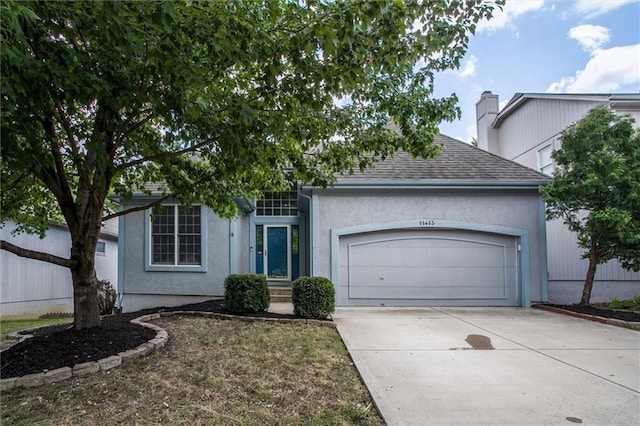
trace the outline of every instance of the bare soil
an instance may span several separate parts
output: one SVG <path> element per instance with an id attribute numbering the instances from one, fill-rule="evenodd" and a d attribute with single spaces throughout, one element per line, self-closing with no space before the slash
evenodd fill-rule
<path id="1" fill-rule="evenodd" d="M 70 324 L 64 324 L 39 328 L 26 333 L 34 336 L 3 351 L 0 358 L 0 378 L 15 377 L 52 370 L 63 367 L 71 367 L 76 364 L 99 360 L 134 348 L 155 337 L 155 331 L 130 323 L 130 320 L 150 313 L 166 311 L 199 311 L 225 313 L 223 300 L 210 300 L 203 303 L 143 310 L 132 313 L 110 315 L 103 317 L 102 327 L 75 331 Z M 292 315 L 261 312 L 245 316 L 280 318 L 296 318 Z"/>

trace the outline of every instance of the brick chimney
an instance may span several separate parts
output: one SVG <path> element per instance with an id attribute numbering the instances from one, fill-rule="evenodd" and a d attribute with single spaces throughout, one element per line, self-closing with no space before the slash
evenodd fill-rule
<path id="1" fill-rule="evenodd" d="M 476 104 L 477 145 L 477 147 L 482 149 L 499 155 L 498 148 L 498 136 L 497 131 L 491 126 L 499 111 L 499 104 L 498 95 L 494 95 L 491 91 L 484 91 L 481 96 L 480 100 Z"/>

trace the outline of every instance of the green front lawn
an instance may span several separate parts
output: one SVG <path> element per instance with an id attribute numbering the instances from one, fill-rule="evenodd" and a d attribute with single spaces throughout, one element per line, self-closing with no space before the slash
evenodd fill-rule
<path id="1" fill-rule="evenodd" d="M 72 322 L 74 318 L 68 317 L 64 318 L 31 319 L 21 320 L 0 320 L 0 346 L 4 347 L 6 345 L 16 340 L 13 339 L 8 339 L 7 335 L 14 332 L 22 330 L 42 327 L 55 324 L 68 323 Z"/>
<path id="2" fill-rule="evenodd" d="M 167 345 L 146 358 L 138 359 L 115 369 L 30 389 L 14 389 L 3 393 L 0 408 L 3 425 L 64 424 L 84 425 L 105 424 L 274 425 L 308 424 L 313 425 L 383 425 L 336 330 L 332 328 L 303 324 L 226 321 L 186 316 L 163 318 L 154 322 L 167 330 L 169 337 Z"/>

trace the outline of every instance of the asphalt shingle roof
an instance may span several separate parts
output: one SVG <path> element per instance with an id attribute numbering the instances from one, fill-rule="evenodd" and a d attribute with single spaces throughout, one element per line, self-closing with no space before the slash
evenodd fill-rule
<path id="1" fill-rule="evenodd" d="M 344 182 L 366 180 L 427 180 L 494 181 L 498 182 L 537 181 L 543 183 L 549 180 L 547 176 L 537 171 L 472 146 L 444 135 L 439 135 L 433 143 L 444 146 L 439 156 L 425 161 L 419 158 L 413 158 L 405 152 L 400 151 L 383 161 L 377 163 L 374 167 L 363 172 L 356 172 L 352 175 L 343 175 L 338 178 L 338 182 Z"/>

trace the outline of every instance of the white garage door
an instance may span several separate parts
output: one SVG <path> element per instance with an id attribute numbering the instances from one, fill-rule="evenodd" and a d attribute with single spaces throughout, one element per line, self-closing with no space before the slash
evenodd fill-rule
<path id="1" fill-rule="evenodd" d="M 515 237 L 470 231 L 407 229 L 395 231 L 388 231 L 342 236 L 340 240 L 340 281 L 338 289 L 338 304 L 343 306 L 356 305 L 423 306 L 516 306 L 518 302 L 517 279 L 517 257 Z"/>

